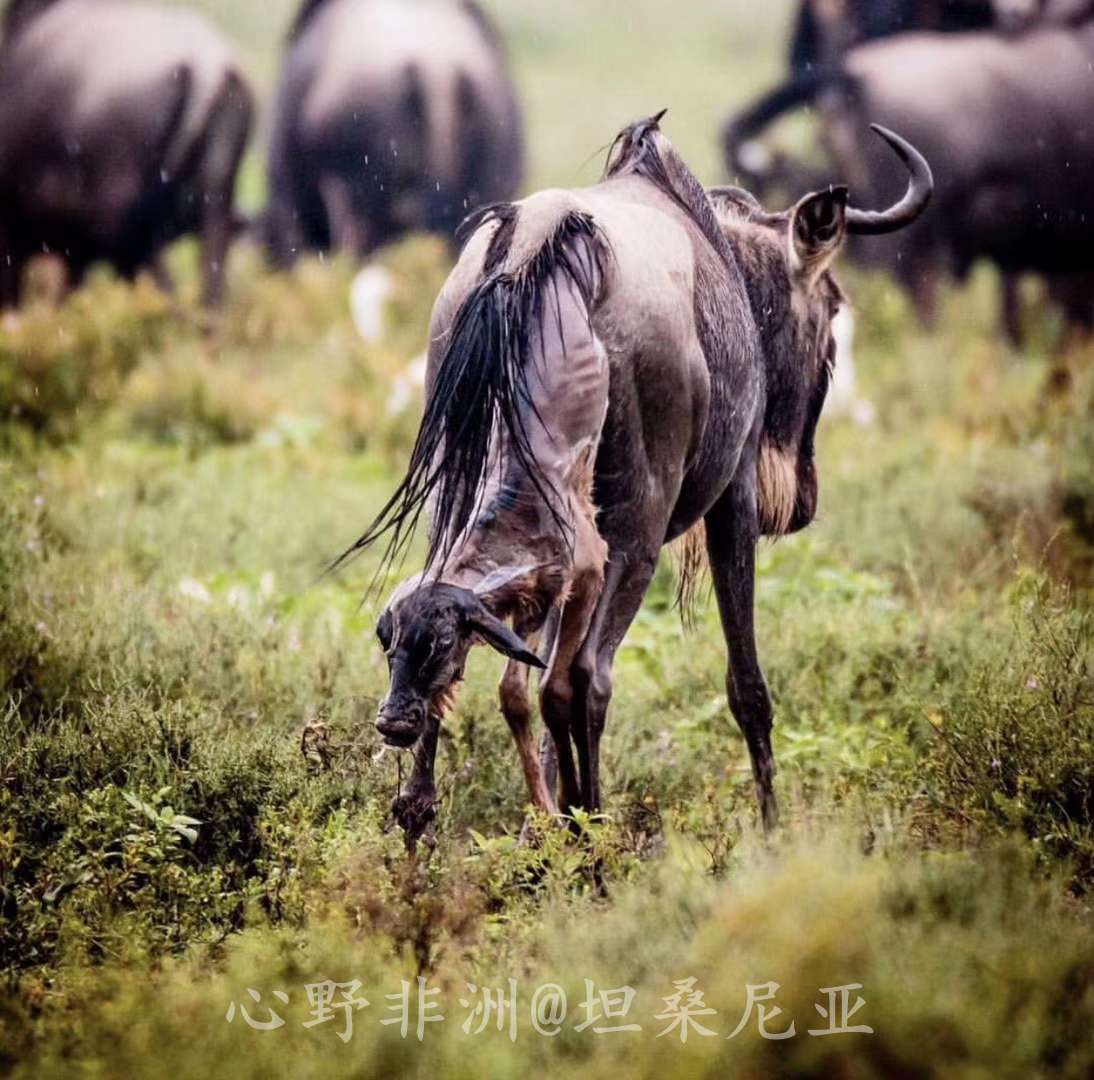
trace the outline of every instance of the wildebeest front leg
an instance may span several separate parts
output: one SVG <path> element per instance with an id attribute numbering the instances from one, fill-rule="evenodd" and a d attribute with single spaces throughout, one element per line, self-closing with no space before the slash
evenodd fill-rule
<path id="1" fill-rule="evenodd" d="M 328 221 L 331 249 L 348 252 L 356 259 L 363 259 L 369 251 L 367 229 L 354 204 L 353 193 L 350 183 L 345 177 L 330 173 L 319 178 L 318 187 Z"/>
<path id="2" fill-rule="evenodd" d="M 434 777 L 434 766 L 441 718 L 431 714 L 427 718 L 422 734 L 413 749 L 414 763 L 408 783 L 392 802 L 391 811 L 396 822 L 404 829 L 407 851 L 413 853 L 419 840 L 436 816 L 436 793 Z"/>
<path id="3" fill-rule="evenodd" d="M 755 549 L 759 534 L 754 478 L 738 479 L 705 518 L 708 556 L 729 658 L 726 686 L 729 706 L 745 738 L 749 750 L 764 829 L 769 832 L 777 823 L 778 811 L 773 786 L 775 768 L 771 745 L 773 714 L 769 693 L 757 656 L 754 627 L 754 597 Z"/>

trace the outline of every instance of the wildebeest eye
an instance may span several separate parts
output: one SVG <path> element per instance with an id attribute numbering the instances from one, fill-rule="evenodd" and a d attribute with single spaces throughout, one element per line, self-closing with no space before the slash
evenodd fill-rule
<path id="1" fill-rule="evenodd" d="M 389 609 L 384 611 L 379 620 L 376 629 L 377 637 L 385 653 L 389 652 L 392 644 L 393 628 L 393 617 Z"/>

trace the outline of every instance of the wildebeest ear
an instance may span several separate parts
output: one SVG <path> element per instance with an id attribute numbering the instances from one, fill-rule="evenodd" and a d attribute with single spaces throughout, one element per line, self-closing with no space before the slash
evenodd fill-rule
<path id="1" fill-rule="evenodd" d="M 839 185 L 807 195 L 798 202 L 791 212 L 789 233 L 790 259 L 791 267 L 795 275 L 805 278 L 807 287 L 811 286 L 837 255 L 847 234 L 846 217 L 848 190 L 846 186 Z"/>
<path id="2" fill-rule="evenodd" d="M 483 608 L 470 617 L 470 627 L 483 641 L 507 657 L 537 668 L 543 669 L 547 666 L 527 645 L 522 639 L 501 620 Z"/>

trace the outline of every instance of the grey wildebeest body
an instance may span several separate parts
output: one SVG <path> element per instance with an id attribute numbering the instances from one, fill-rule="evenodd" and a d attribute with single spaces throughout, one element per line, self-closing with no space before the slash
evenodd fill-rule
<path id="1" fill-rule="evenodd" d="M 801 0 L 791 37 L 789 61 L 790 74 L 803 74 L 837 65 L 849 50 L 866 42 L 909 32 L 958 33 L 980 30 L 992 30 L 1012 34 L 1038 26 L 1076 26 L 1089 18 L 1094 8 L 1093 0 Z"/>
<path id="2" fill-rule="evenodd" d="M 472 643 L 486 642 L 510 658 L 500 689 L 502 710 L 515 736 L 532 802 L 547 811 L 557 808 L 530 733 L 527 666 L 543 667 L 539 707 L 555 748 L 561 807 L 599 807 L 599 744 L 611 693 L 611 661 L 649 586 L 662 545 L 704 522 L 707 551 L 729 650 L 728 700 L 748 743 L 765 823 L 775 821 L 770 700 L 756 654 L 753 626 L 754 548 L 761 534 L 777 535 L 806 526 L 817 508 L 813 437 L 828 385 L 832 355 L 830 324 L 842 297 L 827 269 L 849 230 L 889 231 L 916 217 L 930 192 L 930 172 L 913 150 L 894 142 L 915 172 L 909 193 L 896 207 L 877 215 L 848 209 L 846 187 L 813 194 L 786 214 L 770 215 L 738 188 L 705 192 L 650 119 L 623 132 L 603 182 L 589 189 L 544 192 L 484 214 L 435 304 L 431 327 L 425 413 L 406 479 L 355 549 L 388 533 L 396 550 L 428 504 L 431 526 L 427 569 L 399 587 L 377 625 L 392 677 L 376 726 L 393 745 L 415 746 L 415 768 L 394 809 L 412 844 L 434 813 L 433 758 L 440 724 Z M 543 661 L 524 642 L 548 624 Z"/>
<path id="3" fill-rule="evenodd" d="M 904 131 L 932 162 L 938 187 L 931 208 L 908 233 L 874 246 L 851 249 L 863 263 L 888 269 L 908 288 L 925 318 L 932 316 L 938 280 L 947 273 L 961 279 L 978 258 L 990 259 L 1004 274 L 1004 321 L 1013 340 L 1018 336 L 1014 286 L 1017 274 L 1028 270 L 1047 275 L 1052 292 L 1065 301 L 1069 320 L 1089 326 L 1094 312 L 1089 299 L 1094 253 L 1094 24 L 1077 29 L 1039 28 L 1013 38 L 987 33 L 956 35 L 909 34 L 850 50 L 841 67 L 790 80 L 726 126 L 724 137 L 729 168 L 738 174 L 752 136 L 783 112 L 800 104 L 816 103 L 834 172 L 871 198 L 883 199 L 895 189 L 899 179 L 868 136 L 868 123 L 878 122 Z"/>
<path id="4" fill-rule="evenodd" d="M 470 0 L 431 3 L 420 0 L 309 0 L 301 10 L 291 34 L 277 92 L 268 165 L 270 200 L 264 223 L 269 254 L 278 265 L 289 265 L 302 249 L 346 249 L 360 258 L 409 230 L 431 230 L 451 239 L 460 221 L 478 205 L 515 196 L 524 164 L 521 121 L 502 46 L 482 11 Z"/>
<path id="5" fill-rule="evenodd" d="M 1001 0 L 801 0 L 791 37 L 788 62 L 791 72 L 801 74 L 836 64 L 849 49 L 864 42 L 916 30 L 955 32 L 991 27 L 999 21 Z M 1032 7 L 1039 0 L 1030 0 L 1027 6 Z"/>
<path id="6" fill-rule="evenodd" d="M 115 0 L 14 0 L 7 10 L 0 54 L 0 305 L 16 304 L 21 270 L 29 256 L 49 251 L 63 258 L 73 283 L 97 260 L 106 260 L 127 277 L 149 264 L 162 275 L 156 259 L 165 245 L 185 233 L 199 232 L 202 238 L 204 298 L 212 306 L 221 301 L 225 258 L 234 230 L 233 194 L 237 170 L 250 131 L 253 102 L 230 43 L 206 20 L 192 12 Z"/>

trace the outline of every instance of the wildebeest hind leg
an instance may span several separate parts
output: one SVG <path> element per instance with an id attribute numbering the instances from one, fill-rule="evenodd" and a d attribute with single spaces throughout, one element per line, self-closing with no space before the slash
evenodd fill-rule
<path id="1" fill-rule="evenodd" d="M 237 226 L 234 210 L 234 192 L 236 177 L 250 131 L 253 109 L 250 93 L 238 78 L 231 76 L 226 82 L 212 110 L 201 169 L 204 193 L 201 224 L 202 242 L 203 301 L 206 307 L 214 309 L 221 305 L 228 251 Z"/>
<path id="2" fill-rule="evenodd" d="M 349 252 L 356 259 L 364 258 L 368 251 L 368 237 L 364 224 L 355 209 L 352 191 L 349 181 L 341 176 L 329 173 L 319 178 L 318 187 L 327 217 L 332 250 Z"/>
<path id="3" fill-rule="evenodd" d="M 10 238 L 7 228 L 0 222 L 0 311 L 16 307 L 19 301 L 19 293 L 25 260 L 22 252 L 16 249 Z"/>
<path id="4" fill-rule="evenodd" d="M 544 722 L 551 734 L 555 748 L 559 779 L 559 803 L 566 812 L 582 805 L 582 792 L 573 752 L 575 744 L 584 771 L 586 758 L 584 741 L 574 727 L 573 720 L 576 709 L 583 707 L 581 700 L 576 700 L 571 668 L 588 631 L 601 590 L 602 578 L 601 573 L 590 573 L 576 577 L 561 614 L 555 646 L 540 687 L 540 706 Z"/>
<path id="5" fill-rule="evenodd" d="M 657 565 L 660 542 L 659 537 L 629 551 L 615 550 L 610 557 L 604 583 L 588 634 L 572 669 L 572 679 L 575 691 L 573 715 L 575 740 L 578 744 L 582 773 L 583 799 L 585 808 L 590 811 L 598 811 L 601 802 L 599 777 L 600 745 L 612 692 L 611 669 L 615 654 L 642 603 Z"/>
<path id="6" fill-rule="evenodd" d="M 769 693 L 757 656 L 754 628 L 754 593 L 755 549 L 758 533 L 754 482 L 737 480 L 705 518 L 708 557 L 729 657 L 726 685 L 729 705 L 748 745 L 764 829 L 768 831 L 777 824 L 778 812 L 773 786 L 775 768 L 771 746 L 772 708 Z"/>

